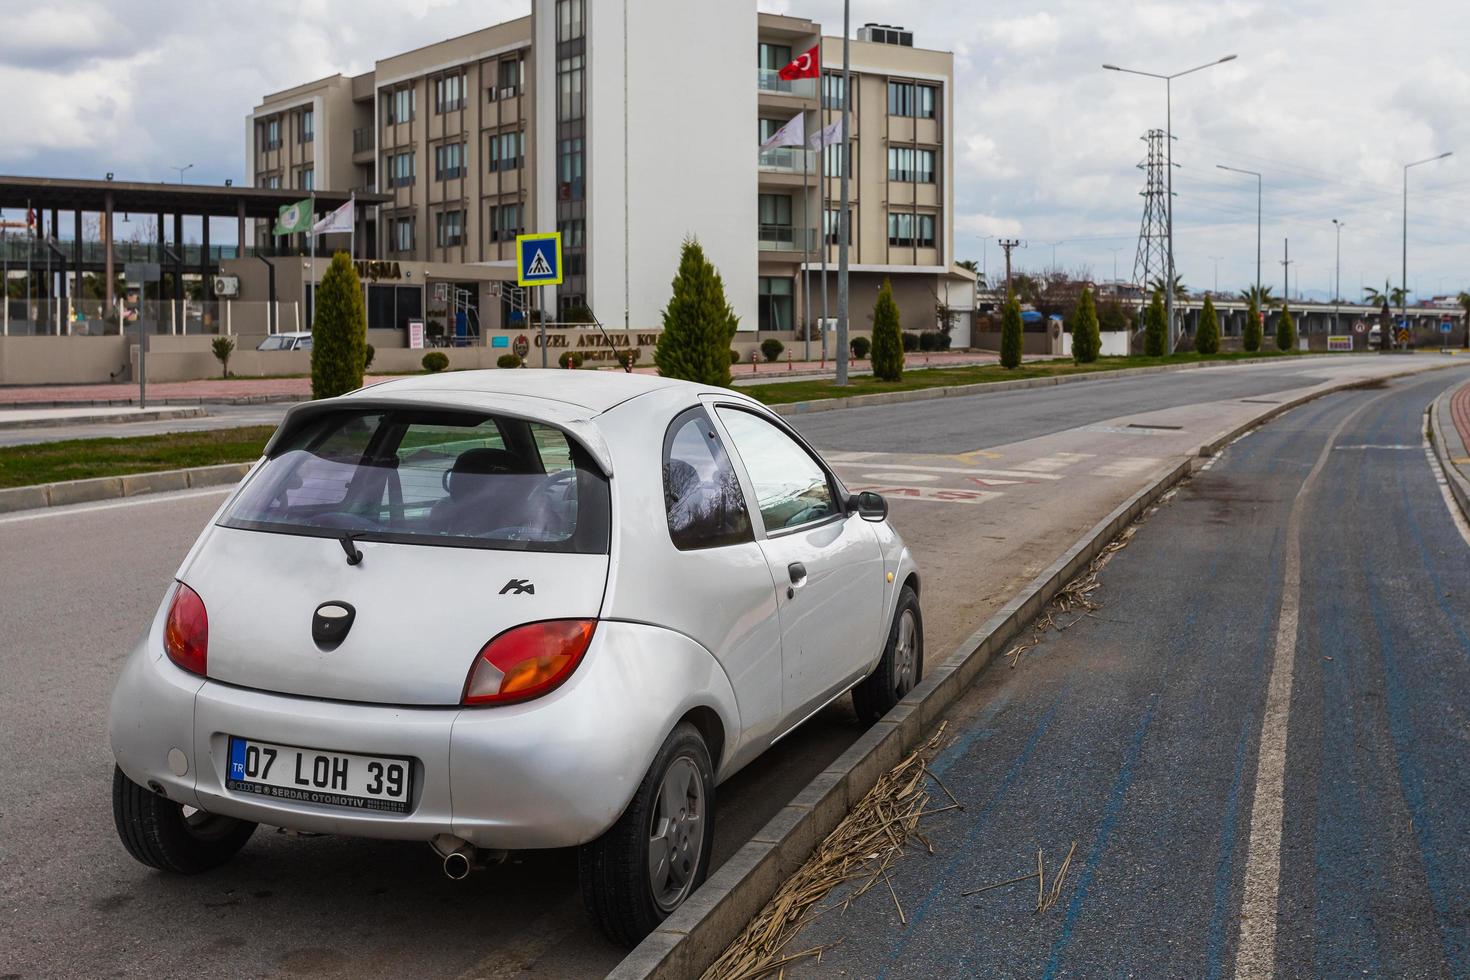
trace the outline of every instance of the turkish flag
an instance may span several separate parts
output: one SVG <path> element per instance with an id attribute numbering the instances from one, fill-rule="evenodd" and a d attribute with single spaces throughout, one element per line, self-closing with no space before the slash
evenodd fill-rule
<path id="1" fill-rule="evenodd" d="M 779 70 L 779 77 L 784 80 L 791 81 L 804 78 L 817 78 L 820 73 L 820 54 L 819 45 L 813 47 L 796 58 Z"/>

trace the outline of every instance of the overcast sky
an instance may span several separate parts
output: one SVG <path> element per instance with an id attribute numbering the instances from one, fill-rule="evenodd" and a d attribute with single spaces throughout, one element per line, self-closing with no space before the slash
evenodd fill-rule
<path id="1" fill-rule="evenodd" d="M 1457 155 L 1410 172 L 1409 286 L 1426 295 L 1470 287 L 1470 254 L 1464 217 L 1470 195 L 1470 6 L 1454 0 L 1325 0 L 1102 3 L 1097 0 L 858 0 L 853 24 L 872 20 L 910 27 L 917 45 L 954 51 L 956 62 L 956 253 L 1001 268 L 997 234 L 1025 239 L 1017 264 L 1035 270 L 1056 263 L 1104 278 L 1131 273 L 1142 206 L 1142 133 L 1165 122 L 1163 82 L 1101 70 L 1104 61 L 1166 74 L 1235 53 L 1239 60 L 1176 81 L 1174 88 L 1176 257 L 1190 287 L 1228 289 L 1246 286 L 1255 278 L 1255 181 L 1216 169 L 1220 163 L 1265 173 L 1263 279 L 1281 293 L 1283 237 L 1291 239 L 1293 289 L 1328 296 L 1334 267 L 1334 217 L 1341 219 L 1343 294 L 1399 276 L 1403 164 L 1452 149 Z M 360 73 L 378 58 L 524 14 L 529 0 L 268 0 L 254 3 L 166 0 L 101 2 L 0 0 L 0 92 L 6 93 L 0 173 L 93 177 L 112 169 L 120 179 L 178 179 L 171 166 L 194 163 L 187 178 L 211 183 L 244 176 L 243 119 L 263 94 L 337 71 Z M 841 0 L 762 0 L 761 9 L 809 16 L 840 35 Z"/>

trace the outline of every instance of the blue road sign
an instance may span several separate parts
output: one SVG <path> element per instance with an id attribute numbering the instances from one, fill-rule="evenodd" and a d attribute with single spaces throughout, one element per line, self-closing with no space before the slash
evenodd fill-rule
<path id="1" fill-rule="evenodd" d="M 1447 319 L 1442 319 L 1440 322 L 1440 332 L 1444 334 L 1448 334 L 1452 332 L 1453 328 L 1452 320 Z"/>
<path id="2" fill-rule="evenodd" d="M 518 285 L 523 287 L 532 286 L 559 285 L 563 282 L 561 240 L 559 232 L 517 235 L 517 259 Z"/>

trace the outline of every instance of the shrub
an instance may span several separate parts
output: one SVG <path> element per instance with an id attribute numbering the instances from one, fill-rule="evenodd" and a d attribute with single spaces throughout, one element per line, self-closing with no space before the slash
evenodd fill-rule
<path id="1" fill-rule="evenodd" d="M 371 344 L 365 344 L 364 371 L 370 368 L 375 356 L 375 347 Z"/>
<path id="2" fill-rule="evenodd" d="M 697 241 L 690 239 L 684 242 L 678 271 L 672 283 L 672 295 L 662 314 L 662 329 L 653 359 L 662 376 L 728 387 L 731 379 L 728 349 L 738 326 L 738 318 L 727 301 L 721 277 L 705 256 Z"/>
<path id="3" fill-rule="evenodd" d="M 1000 359 L 1002 366 L 1013 369 L 1020 366 L 1022 358 L 1022 322 L 1019 302 L 1013 297 L 1007 302 L 1002 316 L 1001 335 L 1001 350 Z"/>
<path id="4" fill-rule="evenodd" d="M 853 358 L 857 360 L 862 360 L 867 358 L 872 346 L 871 340 L 867 337 L 859 335 L 852 338 L 850 342 L 850 348 Z"/>
<path id="5" fill-rule="evenodd" d="M 1247 352 L 1255 352 L 1260 349 L 1263 337 L 1263 328 L 1258 301 L 1253 298 L 1249 302 L 1247 312 L 1247 320 L 1242 333 L 1242 347 Z"/>
<path id="6" fill-rule="evenodd" d="M 778 359 L 785 348 L 783 343 L 779 339 L 773 338 L 768 338 L 760 343 L 760 350 L 767 362 L 774 362 Z"/>
<path id="7" fill-rule="evenodd" d="M 1296 348 L 1297 334 L 1294 321 L 1287 307 L 1283 303 L 1282 312 L 1277 324 L 1275 340 L 1279 351 L 1288 351 Z"/>
<path id="8" fill-rule="evenodd" d="M 741 353 L 737 350 L 732 348 L 729 352 L 730 363 L 734 364 L 739 362 L 741 358 Z"/>
<path id="9" fill-rule="evenodd" d="M 575 351 L 564 351 L 558 358 L 557 362 L 559 367 L 565 369 L 569 368 L 573 369 L 577 369 L 581 367 L 584 361 L 583 355 L 579 352 Z"/>
<path id="10" fill-rule="evenodd" d="M 449 360 L 446 354 L 438 351 L 430 351 L 423 356 L 421 363 L 424 369 L 431 373 L 436 373 L 444 371 L 449 365 Z"/>
<path id="11" fill-rule="evenodd" d="M 950 330 L 946 329 L 937 332 L 936 337 L 936 351 L 948 351 L 951 347 L 953 338 Z"/>
<path id="12" fill-rule="evenodd" d="M 1098 317 L 1091 290 L 1084 288 L 1080 296 L 1072 325 L 1072 348 L 1074 361 L 1079 364 L 1095 362 L 1100 352 L 1100 333 Z"/>
<path id="13" fill-rule="evenodd" d="M 1146 356 L 1155 357 L 1166 355 L 1168 342 L 1166 314 L 1162 294 L 1156 289 L 1145 315 L 1144 343 Z"/>
<path id="14" fill-rule="evenodd" d="M 1195 349 L 1197 353 L 1204 355 L 1210 355 L 1218 353 L 1220 344 L 1220 332 L 1218 318 L 1211 297 L 1207 294 L 1205 298 L 1195 338 Z"/>
<path id="15" fill-rule="evenodd" d="M 1096 305 L 1100 331 L 1126 331 L 1130 329 L 1130 320 L 1128 315 L 1117 301 L 1111 300 Z"/>
<path id="16" fill-rule="evenodd" d="M 347 253 L 337 252 L 316 290 L 311 363 L 313 399 L 333 397 L 361 387 L 365 362 L 366 316 L 362 287 L 354 266 Z"/>
<path id="17" fill-rule="evenodd" d="M 886 277 L 879 291 L 873 314 L 874 327 L 872 335 L 871 358 L 874 376 L 879 380 L 895 382 L 901 380 L 904 364 L 904 355 L 899 311 L 893 297 L 890 281 Z"/>
<path id="18" fill-rule="evenodd" d="M 508 353 L 499 356 L 496 363 L 498 368 L 507 369 L 512 369 L 521 367 L 522 361 L 520 357 L 514 353 Z"/>
<path id="19" fill-rule="evenodd" d="M 920 346 L 920 337 L 918 333 L 905 331 L 902 334 L 902 347 L 905 352 L 911 352 L 918 351 Z"/>
<path id="20" fill-rule="evenodd" d="M 228 378 L 228 361 L 235 349 L 235 341 L 229 336 L 219 336 L 212 341 L 212 352 L 222 365 L 222 378 Z"/>
<path id="21" fill-rule="evenodd" d="M 919 350 L 926 352 L 931 352 L 939 349 L 939 333 L 932 331 L 924 331 L 919 334 Z"/>

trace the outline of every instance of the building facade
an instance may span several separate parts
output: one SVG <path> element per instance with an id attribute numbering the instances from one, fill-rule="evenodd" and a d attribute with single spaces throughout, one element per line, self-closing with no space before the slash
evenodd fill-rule
<path id="1" fill-rule="evenodd" d="M 752 0 L 701 5 L 677 0 L 533 0 L 531 15 L 381 60 L 363 76 L 332 76 L 265 97 L 246 122 L 248 178 L 255 186 L 375 190 L 393 199 L 362 219 L 357 257 L 452 265 L 469 278 L 482 277 L 477 317 L 487 325 L 510 325 L 527 299 L 499 283 L 511 277 L 516 234 L 561 231 L 565 282 L 543 301 L 559 320 L 591 314 L 609 326 L 640 330 L 657 325 L 685 238 L 697 238 L 720 273 L 743 330 L 792 331 L 823 316 L 820 273 L 823 248 L 829 263 L 826 315 L 835 316 L 838 182 L 844 157 L 841 145 L 820 153 L 795 146 L 759 153 L 760 140 L 801 112 L 808 135 L 838 119 L 842 101 L 841 38 L 828 37 L 813 20 L 758 13 Z M 863 330 L 882 279 L 892 280 L 907 330 L 934 329 L 934 309 L 941 303 L 965 316 L 973 306 L 973 277 L 953 265 L 953 62 L 950 53 L 914 48 L 908 32 L 869 24 L 852 43 L 851 212 L 852 327 Z M 780 67 L 817 44 L 825 60 L 821 79 L 783 80 Z"/>

